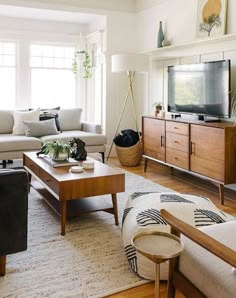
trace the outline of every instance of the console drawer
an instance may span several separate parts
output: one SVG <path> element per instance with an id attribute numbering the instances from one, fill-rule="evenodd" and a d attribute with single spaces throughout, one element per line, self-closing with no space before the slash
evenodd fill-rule
<path id="1" fill-rule="evenodd" d="M 166 135 L 166 146 L 167 148 L 171 148 L 173 149 L 182 151 L 188 153 L 189 151 L 189 138 L 188 136 L 175 133 L 167 132 Z"/>
<path id="2" fill-rule="evenodd" d="M 167 148 L 166 151 L 166 162 L 168 163 L 184 169 L 189 170 L 189 154 L 181 151 L 176 150 L 169 148 Z"/>
<path id="3" fill-rule="evenodd" d="M 40 179 L 51 189 L 57 194 L 59 195 L 59 184 L 57 180 L 50 175 L 45 171 L 42 169 L 40 169 L 39 176 Z"/>
<path id="4" fill-rule="evenodd" d="M 167 131 L 169 132 L 181 134 L 185 135 L 189 135 L 189 125 L 185 123 L 180 123 L 173 121 L 166 121 L 166 133 Z"/>
<path id="5" fill-rule="evenodd" d="M 39 176 L 39 166 L 33 162 L 28 157 L 24 155 L 24 166 L 28 167 L 36 176 Z"/>

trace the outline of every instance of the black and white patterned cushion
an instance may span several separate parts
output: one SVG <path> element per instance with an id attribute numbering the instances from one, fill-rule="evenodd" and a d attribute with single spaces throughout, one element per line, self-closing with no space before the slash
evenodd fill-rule
<path id="1" fill-rule="evenodd" d="M 131 242 L 132 237 L 139 232 L 148 231 L 157 231 L 170 232 L 170 227 L 160 215 L 160 209 L 166 209 L 174 215 L 193 226 L 198 227 L 221 223 L 231 220 L 231 217 L 221 211 L 207 198 L 199 196 L 186 194 L 175 193 L 140 192 L 134 193 L 129 196 L 126 207 L 123 214 L 122 227 L 122 237 L 126 255 L 132 269 L 136 273 L 145 278 L 155 280 L 155 264 L 140 254 L 132 247 Z M 161 267 L 160 278 L 163 280 L 167 279 L 168 269 L 167 263 L 161 263 Z"/>

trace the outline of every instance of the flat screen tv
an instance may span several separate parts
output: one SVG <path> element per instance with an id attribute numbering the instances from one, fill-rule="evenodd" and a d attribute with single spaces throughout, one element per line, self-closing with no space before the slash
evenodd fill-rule
<path id="1" fill-rule="evenodd" d="M 226 118 L 230 117 L 230 60 L 221 60 L 223 61 L 218 61 L 195 64 L 177 65 L 168 67 L 168 111 L 181 114 L 182 113 L 195 114 L 199 115 L 199 119 L 203 119 L 204 116 L 221 117 Z"/>

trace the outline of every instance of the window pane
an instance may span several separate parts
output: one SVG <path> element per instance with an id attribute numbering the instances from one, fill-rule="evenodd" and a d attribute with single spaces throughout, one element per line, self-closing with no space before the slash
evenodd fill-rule
<path id="1" fill-rule="evenodd" d="M 75 49 L 73 48 L 65 48 L 65 57 L 68 58 L 73 58 L 74 57 Z"/>
<path id="2" fill-rule="evenodd" d="M 37 57 L 42 56 L 42 46 L 38 45 L 31 45 L 31 56 L 35 56 Z"/>
<path id="3" fill-rule="evenodd" d="M 44 59 L 43 57 L 43 67 L 53 67 L 53 58 L 49 58 L 45 57 Z"/>
<path id="4" fill-rule="evenodd" d="M 3 46 L 3 54 L 15 55 L 15 44 L 13 43 L 5 43 L 4 41 Z"/>
<path id="5" fill-rule="evenodd" d="M 15 56 L 7 55 L 3 55 L 2 57 L 3 61 L 3 65 L 6 66 L 15 66 Z"/>
<path id="6" fill-rule="evenodd" d="M 31 67 L 41 67 L 42 65 L 42 58 L 40 57 L 32 57 L 31 60 Z"/>
<path id="7" fill-rule="evenodd" d="M 62 47 L 54 47 L 54 57 L 57 57 L 64 58 L 64 48 Z"/>
<path id="8" fill-rule="evenodd" d="M 64 59 L 60 58 L 54 58 L 54 67 L 59 68 L 64 68 Z"/>
<path id="9" fill-rule="evenodd" d="M 65 59 L 64 63 L 65 61 L 65 68 L 67 68 L 71 69 L 72 67 L 72 59 Z"/>
<path id="10" fill-rule="evenodd" d="M 15 96 L 16 92 L 15 81 L 15 68 L 0 67 L 0 83 L 1 81 L 0 88 L 0 101 L 1 109 L 14 109 L 15 107 Z"/>
<path id="11" fill-rule="evenodd" d="M 74 76 L 71 70 L 47 69 L 32 69 L 31 74 L 31 89 L 32 107 L 50 108 L 58 105 L 64 108 L 71 107 L 75 106 L 75 81 Z"/>
<path id="12" fill-rule="evenodd" d="M 43 56 L 48 57 L 53 57 L 54 56 L 53 51 L 53 47 L 51 46 L 43 46 Z"/>

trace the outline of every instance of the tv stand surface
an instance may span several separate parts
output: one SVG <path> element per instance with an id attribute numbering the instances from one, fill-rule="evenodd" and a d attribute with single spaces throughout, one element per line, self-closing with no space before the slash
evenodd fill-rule
<path id="1" fill-rule="evenodd" d="M 190 120 L 179 118 L 175 119 L 166 117 L 160 117 L 142 116 L 142 123 L 143 156 L 145 160 L 144 169 L 146 171 L 148 160 L 153 160 L 189 173 L 191 174 L 210 181 L 218 186 L 220 195 L 221 204 L 224 205 L 224 185 L 236 183 L 236 127 L 233 122 L 223 120 L 219 122 L 209 123 L 197 120 Z"/>
<path id="2" fill-rule="evenodd" d="M 199 115 L 198 118 L 198 120 L 206 122 L 220 122 L 221 120 L 220 118 L 216 117 L 207 116 L 203 115 Z"/>

